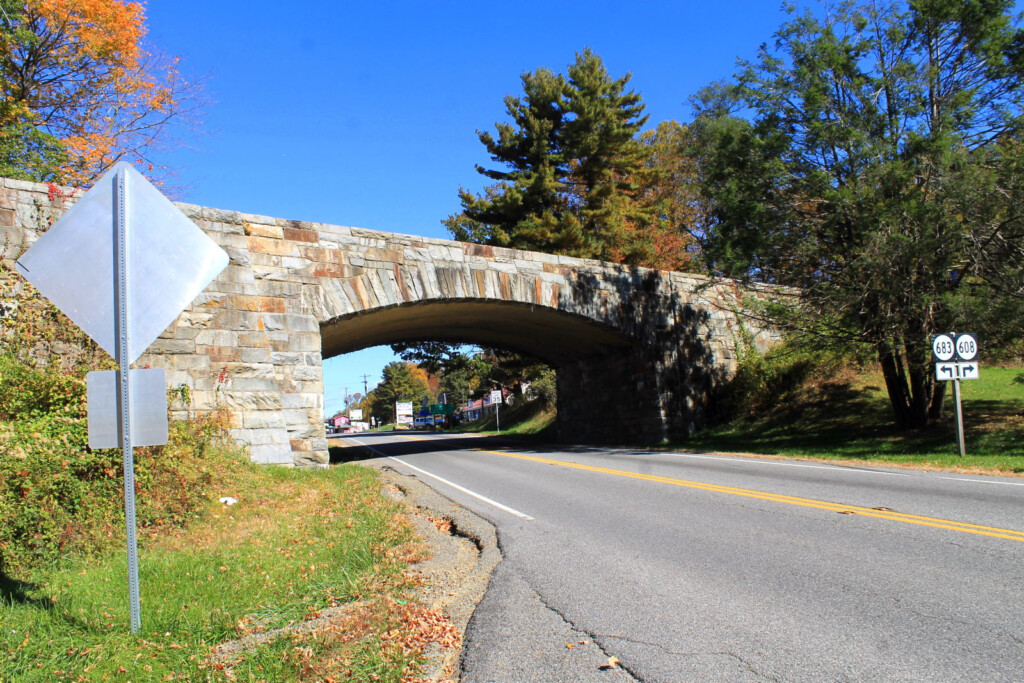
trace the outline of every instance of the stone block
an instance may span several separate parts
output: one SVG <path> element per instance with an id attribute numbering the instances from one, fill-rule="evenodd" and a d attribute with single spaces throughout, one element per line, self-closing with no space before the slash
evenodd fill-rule
<path id="1" fill-rule="evenodd" d="M 257 253 L 268 254 L 279 256 L 292 256 L 298 254 L 298 247 L 294 242 L 283 239 L 277 239 L 255 236 L 246 236 L 248 249 L 255 254 Z"/>
<path id="2" fill-rule="evenodd" d="M 194 342 L 199 345 L 229 347 L 238 345 L 238 333 L 233 331 L 223 330 L 214 330 L 206 329 L 200 331 L 196 336 Z"/>
<path id="3" fill-rule="evenodd" d="M 250 447 L 251 461 L 261 464 L 282 464 L 293 465 L 294 461 L 291 448 L 289 444 L 273 444 L 254 446 Z"/>
<path id="4" fill-rule="evenodd" d="M 261 296 L 237 295 L 232 295 L 229 299 L 229 305 L 233 308 L 244 311 L 279 313 L 285 313 L 285 300 L 281 298 Z"/>
<path id="5" fill-rule="evenodd" d="M 303 352 L 312 352 L 321 350 L 321 340 L 319 332 L 298 332 L 290 334 L 289 343 L 290 345 L 289 350 Z"/>
<path id="6" fill-rule="evenodd" d="M 260 393 L 275 392 L 281 391 L 281 385 L 280 381 L 272 377 L 267 378 L 231 378 L 230 383 L 230 387 L 232 391 Z"/>
<path id="7" fill-rule="evenodd" d="M 192 354 L 196 353 L 196 344 L 193 340 L 181 339 L 174 339 L 158 338 L 148 349 L 148 353 L 161 354 Z"/>
<path id="8" fill-rule="evenodd" d="M 259 347 L 253 348 L 239 347 L 237 356 L 239 362 L 246 363 L 266 363 L 271 361 L 270 355 L 271 351 L 269 347 Z"/>
<path id="9" fill-rule="evenodd" d="M 218 364 L 222 363 L 241 362 L 241 355 L 237 347 L 229 346 L 207 346 L 197 345 L 196 350 L 197 353 L 209 355 L 211 363 Z"/>
<path id="10" fill-rule="evenodd" d="M 233 379 L 238 378 L 272 379 L 275 375 L 275 366 L 270 363 L 263 363 L 243 362 L 241 363 L 229 363 L 224 366 L 228 376 Z"/>
<path id="11" fill-rule="evenodd" d="M 221 392 L 224 405 L 233 410 L 276 410 L 282 408 L 281 395 L 276 389 L 271 391 L 245 391 L 232 388 L 232 390 Z"/>
<path id="12" fill-rule="evenodd" d="M 321 451 L 302 451 L 294 454 L 294 465 L 300 467 L 321 468 L 325 468 L 329 467 L 329 455 L 327 450 Z"/>
<path id="13" fill-rule="evenodd" d="M 283 236 L 285 240 L 290 240 L 300 242 L 308 242 L 317 243 L 319 240 L 319 236 L 316 230 L 303 227 L 283 227 Z"/>
<path id="14" fill-rule="evenodd" d="M 305 364 L 305 354 L 301 352 L 294 352 L 286 351 L 284 352 L 277 352 L 271 353 L 271 360 L 275 365 L 284 366 L 295 366 Z"/>
<path id="15" fill-rule="evenodd" d="M 318 366 L 298 365 L 300 366 L 295 366 L 292 372 L 292 377 L 294 380 L 305 381 L 314 381 L 321 380 L 323 375 L 322 366 L 316 365 Z"/>
<path id="16" fill-rule="evenodd" d="M 249 429 L 259 429 L 284 428 L 285 424 L 280 413 L 273 410 L 262 410 L 260 411 L 249 411 L 241 413 L 242 419 L 242 427 Z"/>
<path id="17" fill-rule="evenodd" d="M 283 231 L 281 227 L 274 225 L 268 225 L 249 222 L 244 222 L 243 225 L 244 234 L 248 236 L 254 236 L 275 239 L 283 239 Z"/>

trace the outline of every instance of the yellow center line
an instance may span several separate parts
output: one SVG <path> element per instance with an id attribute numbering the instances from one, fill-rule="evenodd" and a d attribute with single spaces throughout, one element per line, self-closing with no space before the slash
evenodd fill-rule
<path id="1" fill-rule="evenodd" d="M 1024 531 L 998 528 L 892 511 L 888 511 L 753 490 L 640 473 L 507 452 L 481 449 L 470 449 L 477 452 L 581 470 L 685 487 L 695 489 L 848 514 L 853 514 L 887 520 L 1024 542 Z"/>

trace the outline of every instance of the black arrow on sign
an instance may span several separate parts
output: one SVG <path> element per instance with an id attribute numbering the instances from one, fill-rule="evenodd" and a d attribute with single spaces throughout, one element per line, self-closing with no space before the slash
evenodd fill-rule
<path id="1" fill-rule="evenodd" d="M 951 377 L 953 376 L 953 368 L 947 366 L 945 367 L 940 368 L 940 371 L 947 374 Z"/>
<path id="2" fill-rule="evenodd" d="M 965 374 L 967 373 L 971 373 L 975 369 L 973 365 L 963 365 L 962 368 Z"/>

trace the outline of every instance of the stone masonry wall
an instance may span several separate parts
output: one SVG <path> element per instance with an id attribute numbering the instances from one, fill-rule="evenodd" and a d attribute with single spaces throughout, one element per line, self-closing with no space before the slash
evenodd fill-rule
<path id="1" fill-rule="evenodd" d="M 559 373 L 559 424 L 566 436 L 581 440 L 605 440 L 601 425 L 607 418 L 579 403 L 602 387 L 603 378 L 626 376 L 647 398 L 630 407 L 630 423 L 644 426 L 635 433 L 650 441 L 692 431 L 713 402 L 713 389 L 734 372 L 743 293 L 733 284 L 688 274 L 622 267 L 595 261 L 246 214 L 178 203 L 178 207 L 230 254 L 229 266 L 160 337 L 136 365 L 166 368 L 169 387 L 188 385 L 196 412 L 224 406 L 232 413 L 233 436 L 250 447 L 254 462 L 326 467 L 328 456 L 324 429 L 321 331 L 353 314 L 433 301 L 482 301 L 509 302 L 572 314 L 618 330 L 636 346 L 618 361 L 582 358 Z M 13 262 L 75 199 L 52 186 L 0 179 L 0 234 L 3 260 Z M 759 343 L 769 343 L 775 335 L 748 322 L 744 325 Z"/>

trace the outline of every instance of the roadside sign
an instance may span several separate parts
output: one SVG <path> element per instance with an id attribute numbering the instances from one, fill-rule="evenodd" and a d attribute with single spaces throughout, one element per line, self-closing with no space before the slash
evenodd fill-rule
<path id="1" fill-rule="evenodd" d="M 363 418 L 363 411 L 360 409 L 351 409 L 349 416 L 351 420 L 356 421 L 361 421 Z"/>
<path id="2" fill-rule="evenodd" d="M 960 379 L 965 380 L 980 379 L 980 367 L 978 363 L 962 362 L 958 364 L 958 369 L 960 373 Z"/>
<path id="3" fill-rule="evenodd" d="M 111 356 L 118 357 L 117 319 L 117 244 L 112 223 L 116 214 L 121 214 L 130 234 L 125 253 L 131 269 L 127 287 L 132 310 L 124 334 L 130 339 L 127 362 L 134 362 L 179 315 L 228 264 L 229 256 L 129 163 L 118 163 L 106 174 L 16 261 L 19 272 Z M 115 176 L 125 176 L 124 202 L 115 210 Z"/>
<path id="4" fill-rule="evenodd" d="M 164 445 L 168 440 L 168 428 L 165 369 L 160 368 L 130 369 L 131 429 L 133 446 L 145 446 Z M 95 371 L 87 373 L 87 418 L 89 447 L 93 449 L 120 447 L 120 432 L 118 427 L 117 402 L 117 371 Z"/>
<path id="5" fill-rule="evenodd" d="M 228 264 L 229 256 L 129 163 L 120 162 L 107 172 L 16 262 L 17 271 L 118 362 L 119 370 L 111 373 L 91 373 L 87 380 L 89 443 L 121 447 L 123 455 L 130 625 L 132 633 L 138 633 L 141 626 L 137 547 L 136 502 L 133 450 L 135 444 L 159 445 L 167 442 L 166 420 L 161 426 L 158 414 L 167 412 L 164 374 L 131 370 L 131 365 Z"/>
<path id="6" fill-rule="evenodd" d="M 976 334 L 971 333 L 946 333 L 933 335 L 932 342 L 933 360 L 937 362 L 964 361 L 971 361 L 977 358 L 979 350 Z"/>
<path id="7" fill-rule="evenodd" d="M 490 394 L 490 403 L 495 404 L 502 403 L 502 392 L 499 390 L 493 390 Z"/>
<path id="8" fill-rule="evenodd" d="M 965 456 L 965 445 L 960 386 L 960 380 L 972 380 L 980 378 L 980 366 L 976 361 L 979 351 L 979 347 L 976 335 L 972 333 L 944 333 L 931 336 L 933 357 L 937 381 L 953 381 L 953 386 L 957 420 L 957 437 L 960 456 Z"/>

